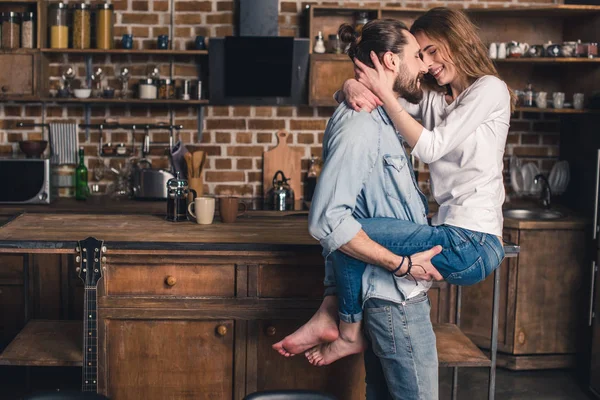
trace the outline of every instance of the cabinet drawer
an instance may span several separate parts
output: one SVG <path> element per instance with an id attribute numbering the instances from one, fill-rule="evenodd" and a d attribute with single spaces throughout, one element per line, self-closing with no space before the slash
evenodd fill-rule
<path id="1" fill-rule="evenodd" d="M 321 265 L 316 266 L 308 265 L 260 265 L 258 273 L 258 296 L 268 298 L 322 298 L 324 290 L 323 282 L 324 274 L 324 267 Z"/>
<path id="2" fill-rule="evenodd" d="M 0 54 L 0 93 L 3 95 L 33 95 L 33 78 L 34 56 L 29 54 Z"/>
<path id="3" fill-rule="evenodd" d="M 176 296 L 198 296 L 233 297 L 235 293 L 235 265 L 229 265 L 122 265 L 112 265 L 108 264 L 104 283 L 107 295 L 153 295 Z"/>

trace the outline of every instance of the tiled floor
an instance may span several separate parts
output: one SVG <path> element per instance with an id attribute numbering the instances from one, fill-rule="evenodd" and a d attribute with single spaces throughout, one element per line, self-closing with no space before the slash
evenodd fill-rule
<path id="1" fill-rule="evenodd" d="M 498 368 L 496 380 L 496 400 L 583 400 L 594 399 L 579 385 L 572 370 L 519 371 L 514 372 Z M 488 380 L 488 369 L 472 368 L 459 369 L 459 381 L 458 400 L 487 400 Z M 440 375 L 440 400 L 449 400 L 450 396 L 452 374 L 450 369 L 442 369 Z"/>

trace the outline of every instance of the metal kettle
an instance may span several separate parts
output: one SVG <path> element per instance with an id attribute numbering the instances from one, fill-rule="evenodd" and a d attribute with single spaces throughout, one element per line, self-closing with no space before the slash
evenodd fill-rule
<path id="1" fill-rule="evenodd" d="M 192 201 L 196 198 L 197 194 L 194 189 L 189 189 L 187 180 L 183 179 L 179 177 L 179 173 L 178 171 L 176 177 L 168 180 L 166 185 L 167 187 L 167 212 L 166 219 L 167 221 L 176 222 L 186 221 L 187 219 L 188 198 L 190 193 L 193 193 Z"/>
<path id="2" fill-rule="evenodd" d="M 275 173 L 272 181 L 273 187 L 268 192 L 267 197 L 268 207 L 273 210 L 280 211 L 289 211 L 294 209 L 294 191 L 287 182 L 291 179 L 285 177 L 284 173 L 280 170 Z"/>

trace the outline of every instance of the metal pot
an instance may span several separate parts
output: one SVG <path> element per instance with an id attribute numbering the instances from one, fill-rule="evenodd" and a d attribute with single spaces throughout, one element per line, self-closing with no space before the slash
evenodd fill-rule
<path id="1" fill-rule="evenodd" d="M 273 187 L 267 192 L 267 207 L 272 210 L 281 211 L 288 211 L 294 209 L 294 192 L 288 183 L 289 179 L 285 177 L 284 173 L 280 170 L 275 173 L 273 180 Z"/>

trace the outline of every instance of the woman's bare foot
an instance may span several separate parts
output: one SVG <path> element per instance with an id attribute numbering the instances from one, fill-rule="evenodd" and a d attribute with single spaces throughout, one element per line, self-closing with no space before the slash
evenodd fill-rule
<path id="1" fill-rule="evenodd" d="M 340 322 L 340 333 L 338 339 L 330 343 L 324 343 L 314 347 L 307 351 L 305 355 L 310 363 L 316 366 L 328 365 L 344 357 L 362 352 L 366 349 L 366 341 L 360 329 L 361 323 L 348 323 Z"/>
<path id="2" fill-rule="evenodd" d="M 279 342 L 275 343 L 272 347 L 282 355 L 288 357 L 305 352 L 305 351 L 322 343 L 335 341 L 339 334 L 337 326 L 337 298 L 334 296 L 326 296 L 319 309 L 310 320 L 296 331 Z"/>

